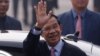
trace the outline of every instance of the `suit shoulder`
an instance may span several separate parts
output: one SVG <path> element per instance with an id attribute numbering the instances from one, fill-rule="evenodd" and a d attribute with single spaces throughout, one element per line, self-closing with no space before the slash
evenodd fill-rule
<path id="1" fill-rule="evenodd" d="M 67 12 L 65 12 L 59 15 L 58 14 L 58 19 L 60 19 L 65 18 L 69 16 L 71 12 L 69 11 Z"/>
<path id="2" fill-rule="evenodd" d="M 8 16 L 7 15 L 7 20 L 9 20 L 10 22 L 14 22 L 17 23 L 15 22 L 20 23 L 17 19 L 16 21 L 16 18 Z"/>
<path id="3" fill-rule="evenodd" d="M 100 13 L 92 11 L 89 11 L 90 15 L 92 15 L 94 17 L 99 17 L 100 19 Z"/>
<path id="4" fill-rule="evenodd" d="M 15 28 L 16 30 L 18 29 L 18 30 L 22 30 L 22 27 L 20 21 L 16 20 L 17 19 L 9 16 L 6 17 L 6 23 L 11 26 L 12 28 Z M 16 29 L 16 28 L 18 28 Z"/>
<path id="5" fill-rule="evenodd" d="M 68 49 L 69 51 L 70 49 L 70 53 L 71 51 L 73 55 L 76 56 L 81 56 L 79 55 L 84 56 L 86 56 L 86 53 L 76 46 L 72 45 L 73 44 L 66 43 L 66 45 Z"/>

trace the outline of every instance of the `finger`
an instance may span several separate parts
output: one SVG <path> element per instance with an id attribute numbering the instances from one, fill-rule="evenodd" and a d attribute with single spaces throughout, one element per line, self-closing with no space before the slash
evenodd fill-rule
<path id="1" fill-rule="evenodd" d="M 51 10 L 50 10 L 48 14 L 49 19 L 53 13 Z"/>
<path id="2" fill-rule="evenodd" d="M 40 12 L 41 13 L 43 9 L 44 5 L 43 6 L 43 1 L 40 1 L 38 4 L 38 12 Z"/>
<path id="3" fill-rule="evenodd" d="M 37 14 L 37 6 L 34 6 L 34 9 Z"/>
<path id="4" fill-rule="evenodd" d="M 38 18 L 37 19 L 38 16 L 38 12 L 37 8 L 38 10 L 37 6 L 34 6 L 34 8 L 36 15 L 36 21 Z"/>
<path id="5" fill-rule="evenodd" d="M 40 2 L 40 6 L 43 7 L 44 5 L 44 1 L 42 0 Z"/>
<path id="6" fill-rule="evenodd" d="M 37 6 L 34 6 L 34 9 L 37 17 L 38 11 L 37 10 Z"/>
<path id="7" fill-rule="evenodd" d="M 43 0 L 40 0 L 40 2 L 43 2 Z"/>
<path id="8" fill-rule="evenodd" d="M 42 11 L 40 10 L 42 10 L 42 6 L 41 2 L 38 2 L 38 10 L 37 8 L 38 12 L 38 15 L 41 15 Z"/>
<path id="9" fill-rule="evenodd" d="M 38 2 L 38 6 L 40 10 L 41 10 L 44 4 L 43 5 L 43 0 L 41 0 Z"/>
<path id="10" fill-rule="evenodd" d="M 38 11 L 40 9 L 41 3 L 42 2 L 38 2 Z"/>
<path id="11" fill-rule="evenodd" d="M 45 1 L 44 2 L 44 13 L 46 14 L 47 9 L 47 5 Z"/>
<path id="12" fill-rule="evenodd" d="M 45 1 L 43 7 L 42 5 L 41 13 L 44 15 L 46 15 L 46 6 L 47 6 Z"/>

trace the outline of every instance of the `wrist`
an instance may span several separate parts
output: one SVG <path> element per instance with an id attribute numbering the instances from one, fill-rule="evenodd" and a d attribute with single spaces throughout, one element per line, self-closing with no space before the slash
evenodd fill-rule
<path id="1" fill-rule="evenodd" d="M 35 25 L 35 29 L 39 31 L 41 31 L 41 28 L 40 28 L 36 26 Z"/>
<path id="2" fill-rule="evenodd" d="M 36 28 L 40 30 L 41 28 L 42 30 L 42 26 L 40 24 L 36 23 L 35 26 Z"/>

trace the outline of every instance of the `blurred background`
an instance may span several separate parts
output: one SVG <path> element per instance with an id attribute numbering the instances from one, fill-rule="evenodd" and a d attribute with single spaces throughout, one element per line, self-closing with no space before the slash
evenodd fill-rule
<path id="1" fill-rule="evenodd" d="M 26 31 L 30 29 L 34 24 L 35 23 L 34 14 L 33 5 L 35 4 L 36 5 L 38 0 L 10 0 L 10 5 L 9 9 L 7 13 L 9 16 L 17 18 L 17 20 L 19 20 L 20 21 L 22 25 L 22 29 Z M 71 9 L 72 7 L 70 0 L 48 0 L 48 8 L 51 8 L 47 10 L 51 10 L 52 9 L 54 14 L 58 15 Z M 88 5 L 88 8 L 93 11 L 99 12 L 100 10 L 99 2 L 100 0 L 88 0 L 90 1 Z"/>

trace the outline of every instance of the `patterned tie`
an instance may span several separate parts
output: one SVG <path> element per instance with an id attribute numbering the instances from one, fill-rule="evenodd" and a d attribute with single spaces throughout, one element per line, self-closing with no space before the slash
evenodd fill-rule
<path id="1" fill-rule="evenodd" d="M 81 16 L 79 14 L 78 17 L 76 24 L 76 32 L 79 32 L 79 34 L 78 38 L 81 39 L 82 37 L 82 32 L 81 21 Z"/>
<path id="2" fill-rule="evenodd" d="M 51 49 L 51 56 L 55 56 L 55 51 L 53 47 Z"/>

